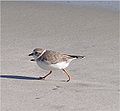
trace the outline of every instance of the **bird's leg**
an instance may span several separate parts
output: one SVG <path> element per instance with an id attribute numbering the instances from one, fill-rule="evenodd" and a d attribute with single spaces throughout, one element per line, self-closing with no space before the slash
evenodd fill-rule
<path id="1" fill-rule="evenodd" d="M 64 69 L 62 69 L 66 75 L 67 75 L 69 79 L 68 78 L 67 82 L 70 81 L 70 77 L 71 78 L 67 71 Z"/>
<path id="2" fill-rule="evenodd" d="M 52 73 L 52 72 L 51 70 L 48 74 L 42 77 L 39 77 L 39 79 L 44 79 Z"/>
<path id="3" fill-rule="evenodd" d="M 45 78 L 53 72 L 51 70 L 48 74 L 43 77 L 44 78 Z"/>

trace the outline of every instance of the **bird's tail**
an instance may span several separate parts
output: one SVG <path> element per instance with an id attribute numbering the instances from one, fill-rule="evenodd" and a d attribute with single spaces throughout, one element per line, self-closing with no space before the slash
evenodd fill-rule
<path id="1" fill-rule="evenodd" d="M 69 55 L 69 56 L 73 58 L 80 59 L 85 58 L 85 56 L 81 56 Z"/>

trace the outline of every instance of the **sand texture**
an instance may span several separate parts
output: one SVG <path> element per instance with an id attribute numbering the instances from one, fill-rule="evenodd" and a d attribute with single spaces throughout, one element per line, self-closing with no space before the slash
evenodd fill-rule
<path id="1" fill-rule="evenodd" d="M 1 41 L 1 77 L 0 75 L 1 83 L 1 111 L 118 111 L 119 109 L 118 101 L 119 91 L 118 84 L 119 86 L 119 55 L 119 22 L 118 11 L 107 8 L 103 8 L 94 6 L 84 5 L 73 5 L 68 3 L 59 3 L 37 2 L 2 2 L 2 8 L 1 12 L 2 14 L 1 30 L 2 34 Z M 38 67 L 36 63 L 29 60 L 32 58 L 27 55 L 36 47 L 46 48 L 65 53 L 76 55 L 84 55 L 87 57 L 85 59 L 73 61 L 67 69 L 72 77 L 71 81 L 67 83 L 63 80 L 67 80 L 66 75 L 61 71 L 54 71 L 52 75 L 45 80 L 38 80 L 37 78 L 46 74 L 48 72 Z"/>

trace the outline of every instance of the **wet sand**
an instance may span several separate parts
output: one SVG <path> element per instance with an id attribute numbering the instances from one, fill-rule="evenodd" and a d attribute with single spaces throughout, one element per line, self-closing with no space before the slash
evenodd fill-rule
<path id="1" fill-rule="evenodd" d="M 119 83 L 119 28 L 119 24 L 118 11 L 106 8 L 98 7 L 90 5 L 73 5 L 68 2 L 64 3 L 32 2 L 2 2 L 2 19 L 1 30 L 2 34 L 1 41 L 1 106 L 2 111 L 118 111 L 119 109 L 118 101 L 119 91 L 118 87 Z M 54 71 L 52 75 L 45 80 L 38 80 L 38 77 L 46 74 L 47 72 L 38 67 L 35 62 L 30 62 L 30 57 L 27 56 L 35 47 L 50 49 L 64 53 L 72 54 L 77 55 L 84 55 L 87 57 L 85 59 L 73 61 L 67 69 L 72 77 L 72 81 L 68 82 L 63 81 L 67 79 L 62 71 Z"/>

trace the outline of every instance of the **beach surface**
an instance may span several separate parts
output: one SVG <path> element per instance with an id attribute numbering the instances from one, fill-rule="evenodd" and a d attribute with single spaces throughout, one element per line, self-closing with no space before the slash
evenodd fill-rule
<path id="1" fill-rule="evenodd" d="M 1 21 L 2 19 L 1 26 L 1 74 L 0 78 L 1 82 L 1 111 L 119 111 L 119 19 L 118 10 L 99 6 L 82 4 L 74 4 L 74 5 L 69 2 L 63 2 L 59 3 L 55 2 L 2 2 L 1 5 Z M 71 54 L 76 55 L 83 55 L 87 57 L 84 59 L 73 61 L 67 69 L 73 79 L 69 82 L 65 82 L 67 79 L 66 75 L 61 71 L 53 71 L 53 74 L 45 80 L 38 80 L 38 77 L 45 75 L 48 72 L 38 67 L 36 63 L 30 61 L 31 57 L 27 56 L 33 49 L 39 47 L 54 50 L 63 53 Z"/>

